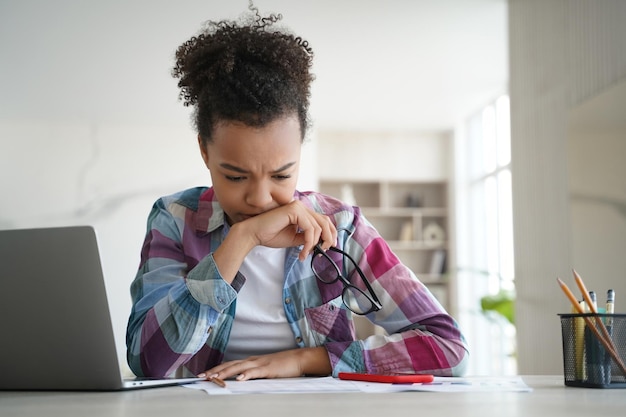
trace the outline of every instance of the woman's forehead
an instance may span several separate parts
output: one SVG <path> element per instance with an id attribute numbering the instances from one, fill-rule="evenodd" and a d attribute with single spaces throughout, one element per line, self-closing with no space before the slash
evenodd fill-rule
<path id="1" fill-rule="evenodd" d="M 235 122 L 227 123 L 222 123 L 215 128 L 213 140 L 209 145 L 209 150 L 213 155 L 221 160 L 220 164 L 225 164 L 247 170 L 259 169 L 262 167 L 263 171 L 277 171 L 299 160 L 301 147 L 299 124 L 297 119 L 287 118 L 274 121 L 262 127 L 251 127 L 244 124 Z"/>

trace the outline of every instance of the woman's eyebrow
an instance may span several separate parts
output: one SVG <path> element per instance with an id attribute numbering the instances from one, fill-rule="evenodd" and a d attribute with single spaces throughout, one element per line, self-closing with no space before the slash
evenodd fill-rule
<path id="1" fill-rule="evenodd" d="M 295 161 L 293 162 L 288 163 L 281 167 L 273 171 L 272 173 L 278 173 L 286 170 L 290 168 L 297 163 Z"/>
<path id="2" fill-rule="evenodd" d="M 226 169 L 240 173 L 248 173 L 248 171 L 247 171 L 242 168 L 226 163 L 224 163 L 220 164 L 221 167 Z"/>
<path id="3" fill-rule="evenodd" d="M 250 173 L 248 171 L 242 168 L 233 165 L 228 163 L 223 163 L 219 165 L 225 169 L 244 174 Z M 274 173 L 278 173 L 286 170 L 290 168 L 297 163 L 295 161 L 286 164 L 283 166 L 271 172 Z"/>

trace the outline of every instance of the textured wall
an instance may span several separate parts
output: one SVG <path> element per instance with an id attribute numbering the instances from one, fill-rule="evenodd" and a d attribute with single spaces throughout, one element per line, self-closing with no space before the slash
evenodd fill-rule
<path id="1" fill-rule="evenodd" d="M 567 163 L 567 128 L 570 111 L 578 105 L 620 82 L 626 75 L 626 0 L 509 0 L 510 75 L 513 192 L 517 301 L 517 318 L 519 365 L 519 374 L 547 374 L 562 373 L 561 339 L 557 313 L 568 312 L 570 307 L 554 280 L 558 276 L 575 287 L 571 271 L 572 266 Z"/>

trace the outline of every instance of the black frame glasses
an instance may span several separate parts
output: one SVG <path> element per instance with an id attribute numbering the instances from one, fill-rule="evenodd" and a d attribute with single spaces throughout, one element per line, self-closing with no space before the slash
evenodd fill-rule
<path id="1" fill-rule="evenodd" d="M 353 258 L 341 249 L 335 247 L 331 247 L 327 250 L 340 254 L 351 262 L 368 290 L 369 294 L 354 285 L 342 274 L 337 262 L 330 257 L 319 244 L 315 246 L 311 262 L 311 267 L 314 274 L 321 282 L 328 284 L 341 280 L 344 287 L 342 294 L 342 300 L 344 304 L 349 310 L 358 315 L 365 315 L 381 309 L 382 305 L 364 274 Z"/>

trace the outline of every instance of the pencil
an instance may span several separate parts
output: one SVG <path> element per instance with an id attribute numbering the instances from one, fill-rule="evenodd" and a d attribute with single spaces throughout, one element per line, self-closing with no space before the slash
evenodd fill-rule
<path id="1" fill-rule="evenodd" d="M 596 303 L 592 300 L 582 279 L 578 273 L 574 269 L 573 271 L 576 282 L 585 299 L 589 305 L 590 310 L 593 314 L 597 314 Z M 607 329 L 602 320 L 598 317 L 595 318 L 604 336 L 611 346 L 617 353 L 617 350 Z"/>
<path id="2" fill-rule="evenodd" d="M 208 378 L 208 381 L 212 382 L 219 386 L 223 388 L 226 388 L 226 383 L 221 379 L 217 377 L 212 377 Z"/>
<path id="3" fill-rule="evenodd" d="M 624 375 L 626 376 L 626 367 L 617 353 L 611 339 L 607 341 L 599 332 L 589 317 L 583 316 L 584 319 L 587 325 L 594 335 L 601 343 L 616 363 Z M 557 278 L 557 282 L 574 307 L 580 314 L 585 314 L 574 295 L 564 282 L 559 278 Z"/>
<path id="4" fill-rule="evenodd" d="M 585 329 L 585 321 L 581 318 L 578 317 L 573 319 L 572 326 L 574 337 L 575 359 L 575 371 L 576 379 L 582 381 L 587 379 L 586 366 L 584 355 L 584 351 L 585 347 L 584 343 Z M 577 311 L 576 308 L 572 305 L 572 313 L 576 315 Z"/>

